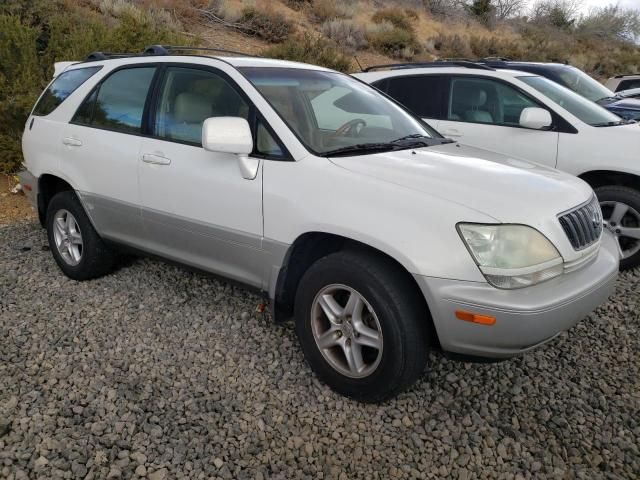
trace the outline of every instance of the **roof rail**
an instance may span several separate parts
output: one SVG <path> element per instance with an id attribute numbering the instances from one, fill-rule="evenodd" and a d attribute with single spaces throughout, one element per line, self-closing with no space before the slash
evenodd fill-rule
<path id="1" fill-rule="evenodd" d="M 175 52 L 195 51 L 214 52 L 251 57 L 256 57 L 256 55 L 249 54 L 242 52 L 219 48 L 201 47 L 186 46 L 164 45 L 152 45 L 145 48 L 143 54 L 146 55 L 169 55 Z"/>
<path id="2" fill-rule="evenodd" d="M 366 72 L 383 69 L 394 69 L 417 68 L 426 68 L 443 67 L 454 66 L 463 67 L 471 69 L 490 70 L 496 70 L 489 66 L 469 60 L 436 60 L 438 61 L 424 62 L 411 62 L 369 66 L 362 71 Z"/>
<path id="3" fill-rule="evenodd" d="M 613 78 L 619 79 L 620 78 L 624 78 L 634 76 L 640 76 L 640 73 L 637 73 L 633 74 L 627 74 L 617 75 Z"/>
<path id="4" fill-rule="evenodd" d="M 96 51 L 91 53 L 85 58 L 84 62 L 100 61 L 105 60 L 131 57 L 169 55 L 179 52 L 198 51 L 214 52 L 245 56 L 251 57 L 255 57 L 255 55 L 230 50 L 215 48 L 184 46 L 161 45 L 151 45 L 146 47 L 141 53 L 120 53 Z"/>
<path id="5" fill-rule="evenodd" d="M 123 58 L 135 56 L 139 54 L 131 53 L 120 53 L 108 52 L 96 51 L 91 53 L 85 58 L 84 62 L 98 61 L 117 58 Z"/>
<path id="6" fill-rule="evenodd" d="M 478 62 L 507 62 L 514 61 L 513 59 L 506 57 L 493 56 L 489 57 L 486 57 L 476 60 Z"/>

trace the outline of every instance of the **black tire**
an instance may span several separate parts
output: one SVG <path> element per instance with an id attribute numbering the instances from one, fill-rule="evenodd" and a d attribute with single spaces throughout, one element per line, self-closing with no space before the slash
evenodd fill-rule
<path id="1" fill-rule="evenodd" d="M 47 210 L 46 219 L 47 233 L 51 252 L 56 262 L 65 275 L 75 280 L 81 281 L 100 277 L 110 272 L 114 264 L 114 253 L 108 248 L 95 230 L 74 191 L 65 191 L 57 194 L 50 201 Z M 75 265 L 70 264 L 64 257 L 56 245 L 54 234 L 54 223 L 56 214 L 64 210 L 70 212 L 73 216 L 81 233 L 82 243 L 81 256 L 79 262 Z"/>
<path id="2" fill-rule="evenodd" d="M 640 214 L 640 192 L 632 188 L 621 186 L 603 186 L 594 190 L 602 207 L 605 220 L 608 218 L 608 208 L 605 202 L 615 202 L 622 203 L 627 205 Z M 640 250 L 627 258 L 620 259 L 620 271 L 628 270 L 636 267 L 640 265 Z M 640 228 L 640 224 L 633 214 L 624 217 L 625 226 Z M 630 240 L 622 238 L 620 247 L 624 248 L 628 246 Z M 616 234 L 616 227 L 611 227 L 612 232 Z"/>
<path id="3" fill-rule="evenodd" d="M 408 274 L 393 262 L 380 256 L 360 251 L 341 251 L 318 260 L 304 274 L 299 284 L 295 300 L 295 314 L 296 332 L 306 359 L 319 378 L 337 392 L 362 402 L 373 403 L 381 402 L 394 396 L 414 383 L 423 372 L 428 354 L 428 330 L 429 314 L 425 303 Z M 382 333 L 382 352 L 374 371 L 362 378 L 351 378 L 341 373 L 326 360 L 315 340 L 312 325 L 312 310 L 316 295 L 326 287 L 335 283 L 355 289 L 375 311 Z"/>

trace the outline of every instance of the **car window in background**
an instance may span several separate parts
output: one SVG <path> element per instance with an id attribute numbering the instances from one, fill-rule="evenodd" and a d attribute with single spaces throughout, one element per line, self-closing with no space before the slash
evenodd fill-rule
<path id="1" fill-rule="evenodd" d="M 425 75 L 423 76 L 395 77 L 386 79 L 383 91 L 417 115 L 424 118 L 437 119 L 443 118 L 443 99 L 446 95 L 446 82 L 442 76 L 432 75 Z"/>
<path id="2" fill-rule="evenodd" d="M 621 118 L 593 102 L 554 82 L 543 77 L 535 76 L 520 76 L 519 79 L 535 89 L 582 121 L 592 126 L 608 126 L 617 125 L 622 122 Z"/>
<path id="3" fill-rule="evenodd" d="M 313 153 L 322 155 L 339 148 L 390 142 L 410 136 L 441 138 L 439 134 L 371 87 L 349 76 L 333 72 L 301 69 L 248 67 L 241 69 L 244 74 L 269 103 L 305 146 Z"/>
<path id="4" fill-rule="evenodd" d="M 539 105 L 515 89 L 503 83 L 490 79 L 462 77 L 452 79 L 451 90 L 447 120 L 477 123 L 484 123 L 505 126 L 519 126 L 521 111 L 529 107 L 539 107 Z"/>
<path id="5" fill-rule="evenodd" d="M 51 82 L 33 110 L 33 115 L 42 116 L 48 115 L 52 112 L 61 104 L 79 87 L 102 68 L 101 66 L 96 66 L 92 67 L 82 68 L 65 71 Z"/>
<path id="6" fill-rule="evenodd" d="M 640 79 L 634 79 L 636 80 L 631 79 L 633 80 L 622 80 L 616 90 L 617 91 L 639 88 L 640 88 Z"/>
<path id="7" fill-rule="evenodd" d="M 222 77 L 215 73 L 202 70 L 179 67 L 169 67 L 166 71 L 159 98 L 154 127 L 154 135 L 170 140 L 174 140 L 201 145 L 202 127 L 203 123 L 207 118 L 225 116 L 248 118 L 249 114 L 249 106 L 235 89 Z"/>
<path id="8" fill-rule="evenodd" d="M 565 68 L 558 69 L 556 73 L 567 87 L 580 95 L 594 102 L 614 96 L 613 92 L 585 73 L 578 69 L 573 67 L 563 67 Z"/>

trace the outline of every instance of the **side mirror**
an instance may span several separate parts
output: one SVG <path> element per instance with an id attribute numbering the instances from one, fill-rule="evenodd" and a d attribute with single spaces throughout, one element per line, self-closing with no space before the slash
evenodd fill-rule
<path id="1" fill-rule="evenodd" d="M 552 118 L 550 113 L 544 109 L 536 107 L 527 107 L 521 113 L 519 123 L 521 127 L 538 130 L 542 130 L 551 127 L 552 123 Z"/>
<path id="2" fill-rule="evenodd" d="M 206 119 L 203 124 L 202 131 L 202 145 L 204 149 L 208 151 L 235 154 L 238 156 L 238 162 L 241 174 L 246 180 L 252 180 L 256 178 L 260 164 L 260 160 L 256 158 L 252 158 L 248 156 L 253 150 L 253 140 L 251 130 L 246 119 L 239 117 L 212 117 Z"/>
<path id="3" fill-rule="evenodd" d="M 202 144 L 204 149 L 213 152 L 219 152 L 243 155 L 247 155 L 251 153 L 253 149 L 253 142 L 251 130 L 249 124 L 244 118 L 238 117 L 212 117 L 206 119 L 203 124 L 202 133 Z"/>

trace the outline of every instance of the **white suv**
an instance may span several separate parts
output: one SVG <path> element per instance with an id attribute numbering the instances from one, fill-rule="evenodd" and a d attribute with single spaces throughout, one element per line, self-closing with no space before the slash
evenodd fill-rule
<path id="1" fill-rule="evenodd" d="M 560 169 L 580 177 L 592 186 L 600 200 L 606 226 L 617 238 L 622 256 L 621 269 L 628 269 L 640 265 L 640 126 L 622 119 L 587 99 L 546 78 L 527 72 L 495 69 L 481 64 L 463 61 L 372 67 L 369 72 L 354 75 L 386 93 L 417 114 L 444 135 L 467 145 L 484 148 Z"/>
<path id="2" fill-rule="evenodd" d="M 613 237 L 602 229 L 601 214 L 591 188 L 585 182 L 559 171 L 452 143 L 371 87 L 347 75 L 314 66 L 267 59 L 171 55 L 156 47 L 153 55 L 111 58 L 100 55 L 68 67 L 46 89 L 28 120 L 23 139 L 26 168 L 21 178 L 46 226 L 53 256 L 65 275 L 81 281 L 110 272 L 115 250 L 123 245 L 227 277 L 265 293 L 277 322 L 294 317 L 302 349 L 314 372 L 335 390 L 363 401 L 381 401 L 413 383 L 422 372 L 430 346 L 469 356 L 504 358 L 519 354 L 553 338 L 605 301 L 613 289 L 618 269 L 618 251 Z"/>

